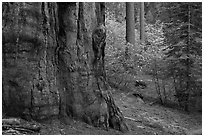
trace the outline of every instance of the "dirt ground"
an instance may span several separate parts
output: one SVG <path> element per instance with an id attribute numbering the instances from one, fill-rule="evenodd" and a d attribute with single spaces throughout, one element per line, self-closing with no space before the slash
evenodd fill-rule
<path id="1" fill-rule="evenodd" d="M 125 133 L 112 129 L 106 130 L 100 128 L 94 127 L 83 122 L 78 121 L 71 119 L 65 119 L 67 120 L 62 119 L 60 120 L 56 118 L 39 123 L 34 124 L 40 125 L 41 129 L 39 135 L 65 135 L 69 134 L 76 135 L 90 135 L 88 134 L 95 135 L 177 135 L 186 134 L 197 129 L 201 129 L 202 123 L 202 117 L 201 113 L 193 113 L 189 114 L 185 112 L 170 108 L 167 108 L 160 105 L 150 105 L 150 103 L 137 98 L 131 94 L 124 93 L 119 91 L 115 91 L 113 95 L 116 103 L 122 112 L 125 118 L 127 124 L 129 128 L 129 131 Z"/>

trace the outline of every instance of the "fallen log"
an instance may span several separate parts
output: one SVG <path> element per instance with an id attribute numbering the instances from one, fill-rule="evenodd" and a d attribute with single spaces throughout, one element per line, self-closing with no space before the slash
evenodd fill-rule
<path id="1" fill-rule="evenodd" d="M 33 127 L 29 126 L 31 127 L 27 127 L 20 125 L 2 125 L 2 130 L 7 130 L 12 129 L 20 131 L 29 132 L 33 133 L 36 132 L 40 132 L 40 129 L 42 129 L 38 126 L 31 126 Z"/>
<path id="2" fill-rule="evenodd" d="M 2 124 L 5 125 L 3 124 L 10 125 L 19 125 L 20 124 L 20 120 L 16 118 L 11 118 L 7 119 L 2 119 Z"/>

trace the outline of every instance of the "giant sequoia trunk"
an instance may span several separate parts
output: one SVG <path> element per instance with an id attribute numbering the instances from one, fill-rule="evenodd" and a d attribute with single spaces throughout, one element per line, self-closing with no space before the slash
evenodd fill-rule
<path id="1" fill-rule="evenodd" d="M 104 3 L 3 3 L 3 9 L 2 13 L 3 17 L 2 29 L 3 45 L 3 63 L 2 67 L 3 81 L 3 113 L 12 116 L 20 116 L 25 118 L 40 119 L 49 118 L 53 116 L 60 116 L 66 119 L 67 116 L 79 119 L 93 125 L 107 128 L 111 127 L 119 130 L 126 131 L 127 127 L 125 123 L 121 112 L 115 104 L 111 94 L 111 90 L 106 81 L 104 66 L 105 30 L 104 26 L 105 18 L 105 7 Z M 94 39 L 100 37 L 103 33 L 102 39 Z"/>

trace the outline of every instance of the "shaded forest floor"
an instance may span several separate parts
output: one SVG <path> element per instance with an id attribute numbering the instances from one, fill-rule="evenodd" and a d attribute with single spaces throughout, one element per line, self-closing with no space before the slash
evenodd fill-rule
<path id="1" fill-rule="evenodd" d="M 187 113 L 176 109 L 170 108 L 165 107 L 157 104 L 153 105 L 150 105 L 151 103 L 147 101 L 142 102 L 144 101 L 139 100 L 134 96 L 130 94 L 126 94 L 122 92 L 119 92 L 119 94 L 114 94 L 114 96 L 116 103 L 119 107 L 125 117 L 131 131 L 127 134 L 150 134 L 152 135 L 157 134 L 161 135 L 162 134 L 185 134 L 189 131 L 201 128 L 202 124 L 202 117 L 201 113 Z"/>
<path id="2" fill-rule="evenodd" d="M 47 135 L 45 134 L 53 135 L 66 134 L 85 135 L 90 134 L 95 135 L 99 135 L 116 134 L 114 135 L 121 134 L 127 134 L 131 135 L 135 134 L 143 135 L 147 134 L 152 135 L 159 134 L 157 135 L 172 134 L 185 134 L 189 131 L 196 129 L 201 128 L 202 120 L 202 115 L 198 113 L 193 113 L 189 114 L 185 112 L 170 108 L 167 108 L 157 104 L 153 105 L 149 105 L 149 102 L 143 101 L 130 94 L 125 93 L 121 91 L 115 91 L 113 94 L 114 100 L 115 98 L 116 103 L 122 112 L 125 118 L 128 125 L 130 132 L 124 133 L 111 129 L 108 130 L 108 131 L 88 125 L 88 124 L 71 119 L 64 120 L 60 120 L 56 118 L 39 123 L 34 123 L 41 126 L 41 130 L 39 134 Z"/>
<path id="3" fill-rule="evenodd" d="M 147 134 L 152 135 L 156 134 L 160 135 L 169 134 L 186 134 L 186 132 L 196 129 L 201 128 L 202 120 L 202 115 L 198 113 L 193 113 L 189 114 L 175 109 L 169 108 L 164 107 L 159 105 L 149 105 L 149 102 L 143 102 L 140 100 L 129 94 L 126 94 L 120 91 L 118 91 L 113 94 L 116 103 L 124 115 L 130 131 L 126 133 L 124 133 L 111 129 L 107 131 L 102 129 L 93 127 L 85 123 L 72 120 L 69 121 L 67 125 L 64 124 L 57 120 L 54 120 L 50 123 L 44 124 L 41 134 L 98 134 L 131 134 L 129 135 L 137 134 L 142 135 Z"/>

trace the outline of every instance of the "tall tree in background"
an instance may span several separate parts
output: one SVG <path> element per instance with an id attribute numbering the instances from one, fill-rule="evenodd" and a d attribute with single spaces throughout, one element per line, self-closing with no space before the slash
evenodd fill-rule
<path id="1" fill-rule="evenodd" d="M 126 2 L 126 38 L 127 42 L 128 42 L 134 45 L 135 43 L 135 25 L 134 10 L 134 3 L 130 2 Z"/>
<path id="2" fill-rule="evenodd" d="M 49 3 L 45 2 L 35 3 L 17 3 L 3 3 L 2 18 L 2 38 L 3 60 L 2 70 L 3 84 L 2 92 L 3 102 L 3 114 L 10 116 L 17 116 L 32 119 L 45 119 L 55 116 L 60 116 L 66 123 L 67 116 L 77 118 L 95 126 L 103 127 L 107 128 L 111 127 L 118 130 L 126 131 L 127 129 L 123 116 L 118 107 L 116 106 L 112 96 L 110 86 L 108 85 L 104 76 L 104 53 L 106 34 L 106 30 L 104 25 L 105 19 L 105 3 Z"/>
<path id="3" fill-rule="evenodd" d="M 141 43 L 144 43 L 145 41 L 145 37 L 144 32 L 145 34 L 144 21 L 144 2 L 141 2 L 140 5 L 140 37 Z"/>
<path id="4" fill-rule="evenodd" d="M 189 110 L 189 102 L 192 96 L 201 93 L 201 77 L 202 73 L 201 69 L 202 63 L 202 54 L 201 50 L 202 46 L 202 3 L 186 3 L 164 3 L 164 11 L 168 15 L 165 19 L 166 25 L 166 35 L 168 46 L 166 54 L 167 60 L 169 62 L 168 66 L 170 74 L 169 75 L 173 76 L 175 85 L 176 92 L 176 96 L 182 107 L 187 111 Z"/>

